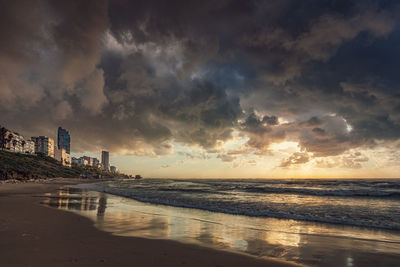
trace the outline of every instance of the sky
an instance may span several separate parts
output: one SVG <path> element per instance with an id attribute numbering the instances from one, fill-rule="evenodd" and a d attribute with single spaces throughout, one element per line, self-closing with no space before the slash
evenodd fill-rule
<path id="1" fill-rule="evenodd" d="M 2 2 L 0 13 L 0 124 L 25 136 L 45 135 L 55 138 L 58 126 L 68 129 L 71 135 L 71 151 L 73 156 L 88 155 L 100 157 L 100 150 L 109 150 L 111 162 L 122 172 L 150 177 L 191 178 L 387 178 L 400 176 L 400 29 L 400 2 L 392 0 L 265 0 L 171 1 L 141 0 L 51 1 L 17 0 Z"/>

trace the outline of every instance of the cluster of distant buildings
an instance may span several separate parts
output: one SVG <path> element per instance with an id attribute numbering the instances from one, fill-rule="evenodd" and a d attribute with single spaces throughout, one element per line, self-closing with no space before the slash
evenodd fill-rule
<path id="1" fill-rule="evenodd" d="M 16 132 L 11 131 L 2 127 L 1 130 L 1 148 L 11 152 L 29 154 L 35 154 L 40 153 L 56 159 L 64 166 L 71 167 L 72 164 L 83 166 L 90 166 L 107 171 L 116 172 L 117 168 L 114 166 L 110 166 L 109 159 L 109 151 L 102 151 L 101 156 L 101 162 L 96 158 L 85 156 L 79 158 L 71 157 L 71 151 L 70 146 L 71 140 L 69 132 L 61 127 L 58 128 L 57 137 L 57 144 L 55 144 L 54 139 L 47 136 L 39 136 L 33 137 L 29 140 L 27 140 L 21 135 Z"/>
<path id="2" fill-rule="evenodd" d="M 84 166 L 90 166 L 104 170 L 115 172 L 118 170 L 115 166 L 110 166 L 109 161 L 109 152 L 107 151 L 102 151 L 101 156 L 101 162 L 96 158 L 85 156 L 79 157 L 81 158 L 72 157 L 72 163 L 77 165 Z"/>

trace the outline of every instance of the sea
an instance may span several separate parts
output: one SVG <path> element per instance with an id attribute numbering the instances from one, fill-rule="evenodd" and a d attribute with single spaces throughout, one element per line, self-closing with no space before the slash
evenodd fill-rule
<path id="1" fill-rule="evenodd" d="M 400 179 L 261 179 L 143 179 L 139 180 L 119 180 L 79 185 L 61 189 L 56 193 L 46 195 L 46 199 L 43 203 L 54 207 L 75 212 L 92 219 L 97 227 L 116 235 L 163 239 L 169 239 L 243 253 L 258 257 L 273 257 L 312 266 L 400 266 Z"/>

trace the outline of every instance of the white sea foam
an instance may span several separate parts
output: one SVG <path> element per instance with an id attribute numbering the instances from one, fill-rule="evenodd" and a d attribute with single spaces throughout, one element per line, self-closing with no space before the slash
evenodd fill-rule
<path id="1" fill-rule="evenodd" d="M 233 214 L 260 217 L 270 217 L 340 224 L 390 229 L 400 230 L 400 180 L 263 180 L 180 180 L 147 179 L 143 180 L 121 180 L 96 184 L 80 185 L 84 188 L 130 198 L 144 202 Z"/>

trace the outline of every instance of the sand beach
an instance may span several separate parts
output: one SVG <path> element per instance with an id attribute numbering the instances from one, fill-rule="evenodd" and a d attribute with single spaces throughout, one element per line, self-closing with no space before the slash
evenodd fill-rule
<path id="1" fill-rule="evenodd" d="M 92 221 L 76 214 L 47 207 L 40 204 L 41 197 L 43 193 L 53 192 L 62 186 L 83 183 L 81 179 L 54 179 L 46 181 L 33 183 L 0 184 L 0 266 L 134 266 L 265 266 L 295 266 L 294 264 L 272 259 L 251 257 L 251 256 L 194 245 L 167 240 L 157 240 L 133 237 L 126 237 L 116 236 L 99 230 L 95 228 Z"/>

